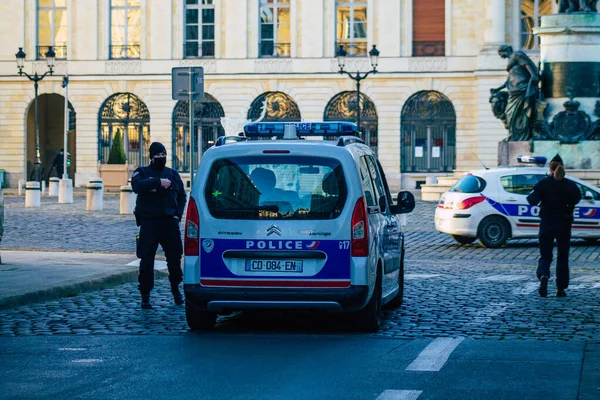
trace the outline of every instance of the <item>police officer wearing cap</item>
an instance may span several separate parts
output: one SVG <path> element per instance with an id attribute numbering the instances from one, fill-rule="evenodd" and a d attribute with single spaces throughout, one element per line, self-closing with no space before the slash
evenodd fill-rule
<path id="1" fill-rule="evenodd" d="M 183 249 L 179 226 L 187 199 L 183 183 L 178 173 L 174 170 L 165 166 L 167 153 L 165 148 L 160 142 L 153 142 L 149 149 L 151 162 L 149 166 L 139 168 L 133 173 L 131 182 L 133 191 L 138 195 L 135 209 L 136 219 L 140 228 L 137 256 L 141 259 L 138 279 L 139 283 L 138 287 L 142 298 L 141 307 L 145 309 L 151 309 L 150 298 L 150 293 L 154 286 L 154 260 L 159 243 L 165 252 L 173 297 L 176 305 L 183 305 L 183 298 L 178 286 L 182 281 L 182 270 L 180 264 Z"/>
<path id="2" fill-rule="evenodd" d="M 558 154 L 550 161 L 550 175 L 538 182 L 527 198 L 530 205 L 540 205 L 540 218 L 539 241 L 540 255 L 536 275 L 540 282 L 539 293 L 541 297 L 547 297 L 547 288 L 553 254 L 554 238 L 557 243 L 556 290 L 556 297 L 566 297 L 565 291 L 569 283 L 569 270 L 568 261 L 574 208 L 581 199 L 581 193 L 575 183 L 565 178 L 565 171 L 563 161 Z"/>

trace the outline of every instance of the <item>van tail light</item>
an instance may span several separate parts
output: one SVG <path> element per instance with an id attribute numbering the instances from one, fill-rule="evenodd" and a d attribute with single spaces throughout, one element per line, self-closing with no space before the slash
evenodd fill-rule
<path id="1" fill-rule="evenodd" d="M 368 256 L 369 252 L 368 222 L 366 206 L 364 197 L 362 197 L 357 200 L 352 216 L 351 224 L 352 230 L 352 235 L 351 257 L 363 257 Z"/>
<path id="2" fill-rule="evenodd" d="M 456 209 L 461 210 L 469 209 L 475 205 L 485 201 L 486 197 L 484 196 L 475 196 L 477 197 L 472 197 L 464 200 L 459 203 L 456 205 Z"/>
<path id="3" fill-rule="evenodd" d="M 199 256 L 199 216 L 197 208 L 196 203 L 193 197 L 190 197 L 187 210 L 185 227 L 184 248 L 184 252 L 185 256 Z"/>

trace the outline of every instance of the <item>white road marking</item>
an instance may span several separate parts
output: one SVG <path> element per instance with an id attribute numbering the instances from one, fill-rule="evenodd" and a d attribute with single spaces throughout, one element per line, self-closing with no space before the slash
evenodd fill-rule
<path id="1" fill-rule="evenodd" d="M 406 369 L 408 371 L 428 371 L 435 372 L 440 371 L 454 350 L 464 339 L 462 336 L 458 338 L 439 338 L 430 343 L 419 355 Z"/>
<path id="2" fill-rule="evenodd" d="M 62 351 L 85 351 L 88 349 L 86 348 L 60 348 L 57 350 Z"/>
<path id="3" fill-rule="evenodd" d="M 423 279 L 436 278 L 442 276 L 439 274 L 406 274 L 404 275 L 405 279 Z"/>
<path id="4" fill-rule="evenodd" d="M 477 280 L 484 281 L 488 281 L 509 282 L 514 281 L 525 280 L 530 278 L 530 276 L 524 275 L 492 275 L 490 276 L 483 277 L 481 278 L 477 278 Z"/>
<path id="5" fill-rule="evenodd" d="M 491 303 L 482 309 L 475 313 L 474 319 L 470 322 L 466 324 L 467 326 L 480 325 L 485 324 L 491 321 L 495 317 L 501 314 L 510 306 L 515 303 L 509 303 L 502 302 L 498 303 Z"/>
<path id="6" fill-rule="evenodd" d="M 535 282 L 531 282 L 527 283 L 523 286 L 514 290 L 512 294 L 519 295 L 526 295 L 534 292 L 538 290 L 539 286 L 539 283 Z"/>
<path id="7" fill-rule="evenodd" d="M 75 363 L 92 363 L 103 362 L 103 360 L 101 359 L 80 359 L 76 360 L 73 360 L 70 362 Z"/>
<path id="8" fill-rule="evenodd" d="M 155 260 L 154 264 L 154 268 L 157 270 L 165 270 L 167 269 L 167 265 L 166 261 L 159 260 Z M 136 260 L 131 262 L 126 265 L 129 266 L 135 266 L 139 267 L 140 263 L 141 260 L 139 259 Z"/>
<path id="9" fill-rule="evenodd" d="M 386 390 L 378 396 L 376 400 L 416 400 L 420 395 L 423 391 L 409 390 Z"/>

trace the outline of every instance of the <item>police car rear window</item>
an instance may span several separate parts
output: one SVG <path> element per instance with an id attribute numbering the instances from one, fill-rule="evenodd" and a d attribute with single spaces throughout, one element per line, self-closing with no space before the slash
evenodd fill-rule
<path id="1" fill-rule="evenodd" d="M 485 188 L 487 183 L 483 178 L 472 175 L 465 175 L 460 178 L 450 190 L 450 192 L 463 193 L 478 193 L 482 192 Z"/>
<path id="2" fill-rule="evenodd" d="M 211 168 L 205 190 L 205 198 L 212 217 L 223 219 L 256 220 L 324 220 L 338 218 L 345 204 L 347 196 L 347 188 L 342 168 L 338 160 L 326 158 L 297 156 L 246 156 L 220 159 L 215 161 Z"/>

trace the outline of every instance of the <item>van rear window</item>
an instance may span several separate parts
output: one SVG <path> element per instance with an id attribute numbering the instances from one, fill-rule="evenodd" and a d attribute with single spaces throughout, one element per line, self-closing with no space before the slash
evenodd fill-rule
<path id="1" fill-rule="evenodd" d="M 347 189 L 342 168 L 338 160 L 326 158 L 297 156 L 244 156 L 216 160 L 212 165 L 205 188 L 205 198 L 212 217 L 223 219 L 256 220 L 320 220 L 335 219 L 340 215 L 346 202 Z"/>
<path id="2" fill-rule="evenodd" d="M 463 175 L 454 185 L 449 191 L 451 192 L 464 193 L 478 193 L 482 192 L 485 188 L 487 183 L 483 178 L 477 176 L 471 175 Z"/>

